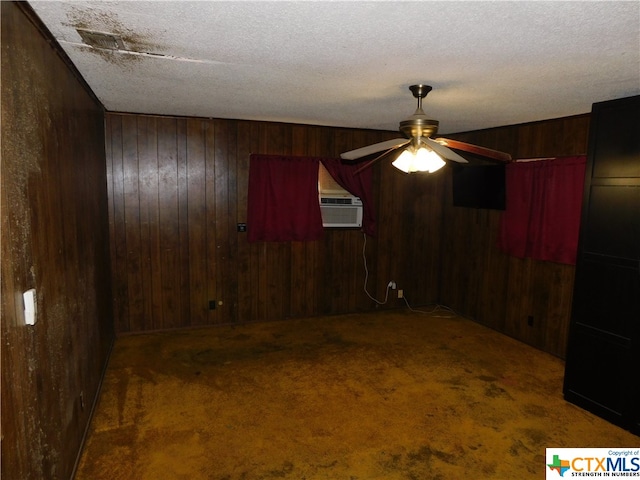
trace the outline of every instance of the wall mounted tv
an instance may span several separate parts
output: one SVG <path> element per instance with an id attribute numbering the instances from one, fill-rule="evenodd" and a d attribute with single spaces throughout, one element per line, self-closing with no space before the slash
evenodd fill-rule
<path id="1" fill-rule="evenodd" d="M 498 165 L 453 165 L 452 181 L 453 201 L 453 205 L 457 207 L 462 207 L 484 209 L 506 210 L 506 195 L 505 164 Z"/>

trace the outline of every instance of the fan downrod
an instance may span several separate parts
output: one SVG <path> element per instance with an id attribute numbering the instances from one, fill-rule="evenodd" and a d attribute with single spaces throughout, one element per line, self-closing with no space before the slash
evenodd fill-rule
<path id="1" fill-rule="evenodd" d="M 414 97 L 418 99 L 418 105 L 414 114 L 406 120 L 401 122 L 399 130 L 406 138 L 410 138 L 417 142 L 420 137 L 429 137 L 437 132 L 439 124 L 438 120 L 429 119 L 424 112 L 422 108 L 422 101 L 433 88 L 428 85 L 418 84 L 409 87 Z"/>
<path id="2" fill-rule="evenodd" d="M 420 84 L 418 85 L 413 85 L 409 87 L 415 98 L 421 99 L 426 97 L 428 93 L 432 90 L 432 87 L 428 85 L 424 85 Z"/>

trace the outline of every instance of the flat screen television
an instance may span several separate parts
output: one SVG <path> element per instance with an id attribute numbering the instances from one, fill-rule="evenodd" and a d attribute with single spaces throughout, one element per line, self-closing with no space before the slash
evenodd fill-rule
<path id="1" fill-rule="evenodd" d="M 453 205 L 457 207 L 462 207 L 484 209 L 506 210 L 506 194 L 505 165 L 453 165 L 452 181 L 453 201 Z"/>

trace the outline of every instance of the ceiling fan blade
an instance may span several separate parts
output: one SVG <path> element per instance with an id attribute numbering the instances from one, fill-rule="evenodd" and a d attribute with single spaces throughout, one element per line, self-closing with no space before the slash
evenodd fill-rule
<path id="1" fill-rule="evenodd" d="M 427 144 L 432 150 L 445 159 L 453 161 L 460 163 L 469 163 L 466 159 L 454 152 L 447 147 L 436 141 L 426 137 L 422 137 L 421 140 Z"/>
<path id="2" fill-rule="evenodd" d="M 350 151 L 341 154 L 340 157 L 346 160 L 354 160 L 386 150 L 394 149 L 404 145 L 408 144 L 410 140 L 402 138 L 398 139 L 394 139 L 374 144 Z"/>
<path id="3" fill-rule="evenodd" d="M 388 149 L 384 152 L 375 158 L 365 163 L 358 168 L 354 171 L 354 175 L 359 173 L 364 170 L 371 167 L 374 164 L 385 157 L 390 153 L 396 150 L 405 144 L 402 144 Z"/>
<path id="4" fill-rule="evenodd" d="M 460 150 L 465 151 L 482 156 L 505 162 L 509 162 L 513 159 L 510 154 L 503 152 L 471 144 L 455 140 L 444 138 L 436 138 L 434 141 L 446 147 L 454 148 Z"/>

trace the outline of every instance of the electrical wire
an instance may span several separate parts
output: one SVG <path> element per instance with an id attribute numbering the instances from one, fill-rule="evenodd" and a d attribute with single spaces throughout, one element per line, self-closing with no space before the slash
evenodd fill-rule
<path id="1" fill-rule="evenodd" d="M 367 265 L 366 252 L 366 245 L 367 241 L 366 234 L 362 234 L 364 239 L 362 253 L 363 257 L 363 261 L 365 273 L 364 286 L 364 291 L 368 297 L 379 305 L 383 305 L 387 303 L 388 299 L 389 289 L 390 288 L 389 283 L 387 286 L 384 301 L 380 301 L 375 298 L 368 292 L 367 287 L 369 272 Z"/>
<path id="2" fill-rule="evenodd" d="M 456 313 L 452 308 L 439 304 L 434 304 L 433 308 L 427 311 L 412 308 L 407 298 L 403 295 L 402 299 L 403 299 L 407 307 L 411 312 L 430 315 L 430 316 L 438 318 L 452 318 L 460 315 Z M 391 283 L 388 284 L 385 293 L 385 297 L 384 301 L 380 301 L 375 298 L 368 292 L 367 287 L 369 272 L 367 264 L 366 251 L 367 238 L 365 233 L 363 235 L 363 247 L 362 251 L 364 270 L 365 270 L 364 291 L 368 297 L 379 305 L 383 305 L 387 303 Z M 435 313 L 440 311 L 449 312 L 446 314 L 442 314 L 436 315 Z"/>
<path id="3" fill-rule="evenodd" d="M 407 299 L 406 296 L 403 296 L 403 300 L 404 300 L 407 307 L 411 312 L 429 315 L 429 316 L 437 318 L 452 318 L 460 316 L 457 312 L 449 307 L 439 304 L 434 304 L 432 308 L 428 311 L 417 309 L 412 308 Z M 440 311 L 448 312 L 445 314 L 435 314 Z"/>

